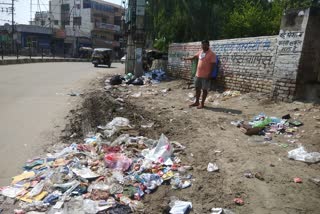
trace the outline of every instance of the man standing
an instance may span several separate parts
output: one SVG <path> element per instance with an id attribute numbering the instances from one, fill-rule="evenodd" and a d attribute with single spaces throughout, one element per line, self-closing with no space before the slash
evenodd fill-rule
<path id="1" fill-rule="evenodd" d="M 203 42 L 202 40 L 202 51 L 199 51 L 196 55 L 191 57 L 183 58 L 185 60 L 192 60 L 198 58 L 198 63 L 196 75 L 195 80 L 196 95 L 196 99 L 195 103 L 191 104 L 190 107 L 194 107 L 195 105 L 198 109 L 202 109 L 204 106 L 205 101 L 209 90 L 211 86 L 211 78 L 213 69 L 216 63 L 216 55 L 209 47 L 209 42 L 208 40 L 204 40 Z M 202 97 L 201 102 L 200 104 L 200 99 L 201 91 L 202 89 Z"/>

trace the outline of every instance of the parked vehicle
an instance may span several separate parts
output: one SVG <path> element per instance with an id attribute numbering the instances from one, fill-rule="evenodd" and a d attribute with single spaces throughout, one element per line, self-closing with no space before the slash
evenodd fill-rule
<path id="1" fill-rule="evenodd" d="M 91 47 L 80 47 L 79 50 L 79 57 L 82 58 L 90 58 L 92 56 L 93 50 Z"/>
<path id="2" fill-rule="evenodd" d="M 93 63 L 95 68 L 96 67 L 99 65 L 106 65 L 110 68 L 111 67 L 112 59 L 112 49 L 104 48 L 95 48 L 92 54 L 92 65 Z"/>
<path id="3" fill-rule="evenodd" d="M 126 61 L 126 55 L 125 55 L 120 59 L 122 60 L 120 60 L 122 64 Z"/>

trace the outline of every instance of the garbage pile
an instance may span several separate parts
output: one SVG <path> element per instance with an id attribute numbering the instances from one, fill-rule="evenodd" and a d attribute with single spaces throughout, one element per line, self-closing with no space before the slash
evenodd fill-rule
<path id="1" fill-rule="evenodd" d="M 16 213 L 23 213 L 31 211 L 39 211 L 49 213 L 74 213 L 96 213 L 106 210 L 110 213 L 129 213 L 133 211 L 139 212 L 144 210 L 144 206 L 141 201 L 144 195 L 152 193 L 162 184 L 169 184 L 174 189 L 182 189 L 191 186 L 192 175 L 188 172 L 193 167 L 183 165 L 176 154 L 186 148 L 177 142 L 170 142 L 166 136 L 162 134 L 159 140 L 154 140 L 141 136 L 131 136 L 127 134 L 118 135 L 120 131 L 132 129 L 128 118 L 116 117 L 106 125 L 98 127 L 99 132 L 86 138 L 81 144 L 72 144 L 54 153 L 50 153 L 45 157 L 36 158 L 27 162 L 23 168 L 25 172 L 14 177 L 10 186 L 2 187 L 0 193 L 4 196 L 20 200 L 20 210 L 16 210 Z"/>
<path id="2" fill-rule="evenodd" d="M 253 120 L 245 124 L 244 121 L 232 121 L 231 124 L 236 126 L 240 128 L 247 135 L 260 135 L 264 136 L 264 141 L 271 141 L 273 136 L 273 135 L 277 135 L 284 134 L 285 138 L 289 138 L 288 142 L 292 143 L 296 143 L 296 140 L 292 138 L 300 138 L 299 134 L 297 134 L 298 128 L 304 124 L 301 121 L 292 119 L 289 114 L 283 116 L 281 119 L 276 117 L 269 117 L 262 113 L 257 116 L 253 118 Z M 288 158 L 293 159 L 299 161 L 310 163 L 315 163 L 320 162 L 320 152 L 307 152 L 303 146 L 299 145 L 297 148 L 288 152 Z M 285 148 L 289 146 L 288 144 L 281 144 L 281 146 Z"/>
<path id="3" fill-rule="evenodd" d="M 161 69 L 156 69 L 151 71 L 145 72 L 143 76 L 138 78 L 135 78 L 133 74 L 131 73 L 126 74 L 125 76 L 117 75 L 111 77 L 109 81 L 110 85 L 120 85 L 124 83 L 128 85 L 139 85 L 156 84 L 160 83 L 162 81 L 167 79 L 167 77 L 165 71 Z"/>
<path id="4" fill-rule="evenodd" d="M 253 120 L 247 123 L 241 120 L 239 121 L 232 121 L 231 124 L 236 126 L 240 128 L 247 135 L 261 135 L 265 136 L 265 140 L 270 141 L 272 140 L 272 135 L 275 134 L 284 134 L 289 137 L 290 137 L 294 136 L 298 129 L 298 127 L 303 125 L 303 123 L 298 120 L 292 120 L 290 115 L 286 115 L 281 118 L 281 119 L 277 117 L 270 117 L 264 114 L 265 113 L 260 113 L 260 114 L 254 117 Z"/>

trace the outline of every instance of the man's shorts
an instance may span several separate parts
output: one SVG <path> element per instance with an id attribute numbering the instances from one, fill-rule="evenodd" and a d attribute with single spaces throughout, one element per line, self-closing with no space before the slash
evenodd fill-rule
<path id="1" fill-rule="evenodd" d="M 212 81 L 209 79 L 197 77 L 195 77 L 195 81 L 194 83 L 196 88 L 201 88 L 203 90 L 210 90 L 212 85 Z"/>

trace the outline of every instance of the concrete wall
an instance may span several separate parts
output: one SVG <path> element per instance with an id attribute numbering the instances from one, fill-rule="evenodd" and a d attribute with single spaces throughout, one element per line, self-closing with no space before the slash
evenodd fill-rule
<path id="1" fill-rule="evenodd" d="M 273 84 L 274 88 L 272 96 L 275 99 L 286 101 L 292 101 L 296 96 L 296 83 L 299 67 L 301 64 L 300 59 L 304 44 L 304 40 L 306 33 L 306 29 L 309 17 L 309 9 L 304 10 L 300 10 L 286 11 L 282 19 L 281 28 L 278 38 L 278 44 L 277 59 L 275 64 L 274 73 L 274 80 Z"/>
<path id="2" fill-rule="evenodd" d="M 249 38 L 241 38 L 225 40 L 210 41 L 210 47 L 220 58 L 220 76 L 217 83 L 222 85 L 227 89 L 238 90 L 244 92 L 262 92 L 277 100 L 290 101 L 297 97 L 297 80 L 298 74 L 305 72 L 306 66 L 310 66 L 310 55 L 313 55 L 312 64 L 312 72 L 317 74 L 308 74 L 308 79 L 305 74 L 304 79 L 313 80 L 316 75 L 320 76 L 316 71 L 319 67 L 319 49 L 319 40 L 310 53 L 310 48 L 319 37 L 319 19 L 309 18 L 310 9 L 303 10 L 287 11 L 282 19 L 281 28 L 279 35 Z M 180 58 L 195 55 L 201 48 L 201 42 L 179 44 L 175 43 L 170 45 L 169 49 L 168 70 L 169 75 L 179 78 L 191 79 L 191 62 L 182 60 Z M 307 31 L 307 26 L 310 20 L 315 20 L 311 23 Z M 307 37 L 309 42 L 304 42 Z"/>
<path id="3" fill-rule="evenodd" d="M 309 14 L 309 18 L 306 30 L 306 35 L 304 41 L 303 48 L 301 54 L 300 64 L 297 79 L 297 85 L 296 98 L 304 98 L 308 100 L 315 100 L 320 101 L 320 38 L 320 11 L 313 8 L 311 8 Z"/>

